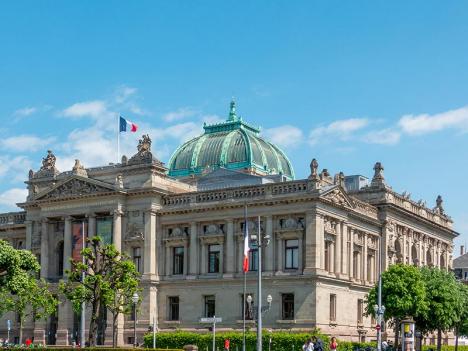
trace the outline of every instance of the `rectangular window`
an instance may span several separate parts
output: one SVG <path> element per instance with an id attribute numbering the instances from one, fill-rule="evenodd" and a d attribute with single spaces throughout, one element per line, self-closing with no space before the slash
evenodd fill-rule
<path id="1" fill-rule="evenodd" d="M 294 319 L 294 294 L 289 293 L 287 294 L 282 294 L 282 319 L 285 320 L 290 320 Z"/>
<path id="2" fill-rule="evenodd" d="M 215 315 L 215 297 L 214 295 L 204 296 L 205 305 L 205 309 L 204 313 L 205 317 L 214 317 Z"/>
<path id="3" fill-rule="evenodd" d="M 357 322 L 358 324 L 362 324 L 363 322 L 363 301 L 362 299 L 358 299 L 357 304 Z"/>
<path id="4" fill-rule="evenodd" d="M 132 255 L 133 253 L 133 263 L 134 263 L 137 270 L 137 271 L 141 273 L 142 269 L 141 260 L 141 248 L 139 247 L 134 247 L 133 250 Z"/>
<path id="5" fill-rule="evenodd" d="M 368 255 L 367 258 L 367 263 L 366 261 L 367 269 L 367 276 L 366 278 L 369 282 L 373 280 L 372 277 L 372 255 Z"/>
<path id="6" fill-rule="evenodd" d="M 257 271 L 258 269 L 258 264 L 257 260 L 258 250 L 257 248 L 251 248 L 249 252 L 249 271 Z"/>
<path id="7" fill-rule="evenodd" d="M 285 243 L 285 269 L 298 269 L 298 252 L 299 248 L 298 247 L 299 242 L 296 238 L 295 240 L 286 240 Z"/>
<path id="8" fill-rule="evenodd" d="M 211 273 L 219 273 L 220 269 L 220 257 L 221 245 L 209 245 L 208 248 L 208 272 Z"/>
<path id="9" fill-rule="evenodd" d="M 353 259 L 352 276 L 353 278 L 357 278 L 358 266 L 358 252 L 353 252 Z"/>
<path id="10" fill-rule="evenodd" d="M 179 297 L 177 296 L 172 296 L 168 298 L 169 302 L 168 317 L 170 321 L 175 321 L 179 320 Z"/>
<path id="11" fill-rule="evenodd" d="M 330 294 L 330 304 L 329 309 L 330 307 L 329 313 L 329 317 L 330 321 L 336 321 L 336 295 L 334 294 Z"/>
<path id="12" fill-rule="evenodd" d="M 184 247 L 174 247 L 173 250 L 173 274 L 176 275 L 180 275 L 184 273 Z"/>

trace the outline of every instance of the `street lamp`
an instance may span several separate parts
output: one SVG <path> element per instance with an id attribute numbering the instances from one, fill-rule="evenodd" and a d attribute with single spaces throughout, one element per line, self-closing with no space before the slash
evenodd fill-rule
<path id="1" fill-rule="evenodd" d="M 383 316 L 385 312 L 385 306 L 376 304 L 372 307 L 374 307 L 374 311 L 377 317 L 377 350 L 381 351 L 382 337 L 382 326 Z"/>
<path id="2" fill-rule="evenodd" d="M 136 331 L 136 327 L 137 313 L 136 306 L 139 300 L 139 295 L 135 292 L 132 297 L 133 306 L 134 322 L 134 345 L 132 346 L 136 347 L 137 345 Z"/>

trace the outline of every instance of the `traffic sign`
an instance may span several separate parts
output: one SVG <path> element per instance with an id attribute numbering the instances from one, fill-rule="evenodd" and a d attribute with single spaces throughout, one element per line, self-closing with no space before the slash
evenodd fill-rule
<path id="1" fill-rule="evenodd" d="M 378 323 L 375 328 L 378 332 L 381 328 L 381 327 Z"/>
<path id="2" fill-rule="evenodd" d="M 222 318 L 214 317 L 203 317 L 205 318 L 200 318 L 200 323 L 218 323 L 222 322 Z"/>
<path id="3" fill-rule="evenodd" d="M 7 328 L 9 332 L 11 329 L 11 320 L 7 320 Z"/>

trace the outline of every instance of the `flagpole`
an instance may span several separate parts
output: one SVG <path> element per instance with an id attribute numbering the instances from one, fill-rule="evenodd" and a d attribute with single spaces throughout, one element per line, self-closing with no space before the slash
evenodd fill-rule
<path id="1" fill-rule="evenodd" d="M 245 336 L 246 328 L 245 310 L 246 298 L 246 272 L 244 268 L 243 270 L 243 321 L 243 338 L 242 351 L 246 351 L 246 334 Z M 244 208 L 244 240 L 248 240 L 248 239 L 245 234 L 247 230 L 247 206 L 245 203 Z"/>
<path id="2" fill-rule="evenodd" d="M 81 348 L 83 348 L 85 344 L 85 312 L 86 306 L 84 300 L 81 305 L 81 328 L 80 333 L 81 331 L 80 340 L 80 344 Z M 82 220 L 82 254 L 81 252 L 82 259 L 82 263 L 85 264 L 85 258 L 83 252 L 85 248 L 85 222 L 86 221 Z M 82 282 L 84 285 L 85 277 L 85 272 L 83 269 L 82 276 Z"/>
<path id="3" fill-rule="evenodd" d="M 119 163 L 120 153 L 120 115 L 117 115 L 117 164 Z"/>

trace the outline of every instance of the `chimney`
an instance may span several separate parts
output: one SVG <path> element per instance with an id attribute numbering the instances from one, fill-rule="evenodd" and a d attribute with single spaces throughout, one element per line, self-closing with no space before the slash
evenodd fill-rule
<path id="1" fill-rule="evenodd" d="M 465 253 L 465 249 L 464 245 L 461 245 L 460 248 L 460 256 L 464 255 Z"/>

